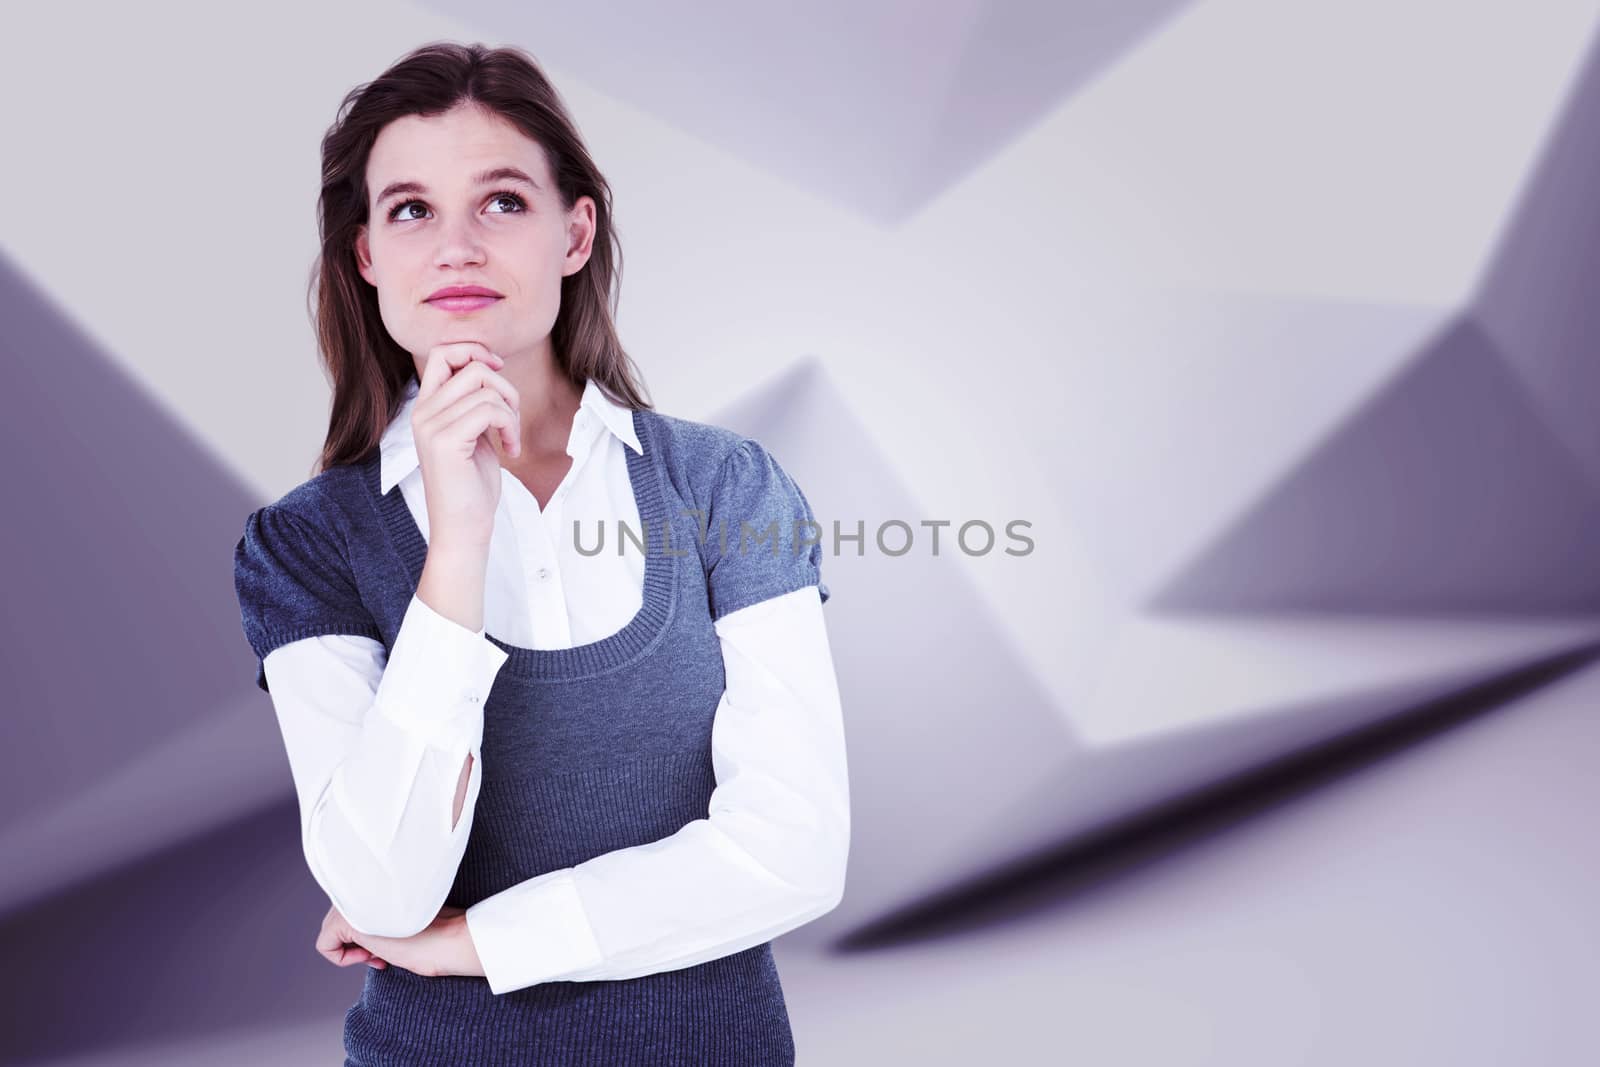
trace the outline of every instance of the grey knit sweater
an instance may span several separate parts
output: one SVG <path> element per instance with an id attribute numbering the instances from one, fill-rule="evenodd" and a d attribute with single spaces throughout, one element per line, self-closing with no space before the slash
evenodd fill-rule
<path id="1" fill-rule="evenodd" d="M 639 409 L 633 417 L 644 451 L 627 457 L 647 551 L 642 607 L 615 635 L 577 647 L 543 650 L 513 646 L 488 636 L 509 654 L 484 705 L 483 778 L 467 849 L 445 904 L 463 908 L 529 878 L 618 849 L 656 841 L 707 815 L 714 782 L 710 743 L 712 719 L 725 685 L 714 620 L 741 607 L 815 583 L 825 603 L 830 593 L 820 581 L 821 546 L 801 544 L 813 515 L 803 492 L 759 443 L 720 427 Z M 395 966 L 365 970 L 365 987 L 345 1019 L 346 1067 L 423 1067 L 427 1065 L 792 1065 L 795 1049 L 779 978 L 768 943 L 699 965 L 624 980 L 542 983 L 495 996 L 483 977 L 424 977 Z M 367 635 L 392 646 L 426 560 L 427 548 L 398 487 L 381 496 L 377 452 L 361 462 L 332 467 L 250 515 L 235 551 L 235 580 L 246 638 L 257 657 L 303 637 L 334 633 Z M 268 688 L 258 662 L 256 683 Z"/>

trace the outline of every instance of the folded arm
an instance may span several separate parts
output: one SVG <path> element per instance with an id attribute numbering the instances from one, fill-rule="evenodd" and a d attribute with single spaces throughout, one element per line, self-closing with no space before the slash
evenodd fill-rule
<path id="1" fill-rule="evenodd" d="M 609 852 L 577 865 L 527 879 L 466 909 L 467 926 L 493 992 L 499 994 L 544 981 L 618 979 L 690 966 L 760 944 L 831 911 L 842 897 L 850 831 L 849 800 L 842 710 L 817 587 L 813 585 L 726 614 L 716 623 L 726 674 L 726 689 L 716 710 L 711 740 L 716 785 L 706 818 L 696 819 L 662 840 Z"/>
<path id="2" fill-rule="evenodd" d="M 429 925 L 447 896 L 467 844 L 481 779 L 482 705 L 507 654 L 484 637 L 432 611 L 420 598 L 413 597 L 390 654 L 372 638 L 341 634 L 317 636 L 291 642 L 269 653 L 263 662 L 299 797 L 304 854 L 311 872 L 334 906 L 359 930 L 391 937 L 408 937 Z"/>

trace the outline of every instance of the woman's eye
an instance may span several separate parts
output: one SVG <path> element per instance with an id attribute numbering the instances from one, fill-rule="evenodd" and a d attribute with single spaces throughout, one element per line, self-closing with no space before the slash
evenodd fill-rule
<path id="1" fill-rule="evenodd" d="M 507 201 L 515 205 L 515 209 L 518 211 L 525 209 L 525 203 L 520 196 L 509 192 L 501 192 L 493 195 L 490 202 Z M 498 212 L 501 213 L 515 213 L 513 212 Z"/>
<path id="2" fill-rule="evenodd" d="M 492 204 L 506 200 L 515 206 L 511 209 L 492 212 L 500 214 L 508 214 L 519 213 L 527 209 L 526 201 L 518 194 L 506 190 L 491 195 L 488 202 Z M 388 212 L 387 218 L 392 221 L 414 221 L 423 216 L 404 214 L 409 208 L 424 206 L 421 200 L 410 200 L 398 204 Z"/>

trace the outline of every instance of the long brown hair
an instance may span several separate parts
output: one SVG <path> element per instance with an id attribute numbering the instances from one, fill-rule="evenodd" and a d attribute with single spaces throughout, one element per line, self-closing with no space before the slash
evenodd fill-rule
<path id="1" fill-rule="evenodd" d="M 586 148 L 558 93 L 530 54 L 516 48 L 433 41 L 410 52 L 374 80 L 350 90 L 322 141 L 322 187 L 318 202 L 320 246 L 308 296 L 319 352 L 333 387 L 328 433 L 313 473 L 368 456 L 399 409 L 405 387 L 416 371 L 413 356 L 394 341 L 383 325 L 376 293 L 357 271 L 353 240 L 369 215 L 365 171 L 373 144 L 387 123 L 407 115 L 435 116 L 465 101 L 499 114 L 542 146 L 564 207 L 570 209 L 582 194 L 594 198 L 597 224 L 590 257 L 582 269 L 562 279 L 560 306 L 550 337 L 558 364 L 576 386 L 592 377 L 615 402 L 637 409 L 650 409 L 638 370 L 618 339 L 613 320 L 623 260 L 612 216 L 610 187 Z"/>

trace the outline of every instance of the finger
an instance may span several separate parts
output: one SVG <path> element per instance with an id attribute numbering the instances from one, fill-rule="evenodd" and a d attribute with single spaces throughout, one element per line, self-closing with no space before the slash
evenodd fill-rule
<path id="1" fill-rule="evenodd" d="M 507 453 L 514 456 L 520 454 L 520 426 L 516 415 L 499 394 L 485 390 L 465 398 L 455 406 L 437 417 L 451 440 L 470 442 L 497 427 L 507 441 Z"/>
<path id="2" fill-rule="evenodd" d="M 508 417 L 504 422 L 498 422 L 493 425 L 498 430 L 506 454 L 513 457 L 519 456 L 521 451 L 521 426 L 516 404 L 513 400 L 505 397 L 501 394 Z M 491 376 L 501 382 L 505 381 L 498 376 Z"/>
<path id="3" fill-rule="evenodd" d="M 516 415 L 502 400 L 498 403 L 486 405 L 492 411 L 485 425 L 485 433 L 493 433 L 497 431 L 507 455 L 513 458 L 519 456 L 521 451 L 520 438 L 520 425 Z"/>
<path id="4" fill-rule="evenodd" d="M 425 361 L 422 374 L 419 378 L 419 397 L 427 397 L 444 382 L 450 379 L 453 374 L 473 362 L 478 361 L 498 367 L 503 365 L 503 359 L 480 342 L 458 342 L 434 347 Z"/>
<path id="5" fill-rule="evenodd" d="M 454 371 L 458 370 L 475 360 L 487 360 L 498 366 L 503 366 L 503 359 L 479 342 L 458 342 L 435 347 L 430 353 L 425 362 L 419 381 L 419 401 L 429 396 L 440 384 L 449 379 Z"/>
<path id="6" fill-rule="evenodd" d="M 331 949 L 322 950 L 320 954 L 337 966 L 346 967 L 373 960 L 378 958 L 374 953 L 355 943 L 345 943 Z"/>
<path id="7" fill-rule="evenodd" d="M 356 933 L 347 924 L 326 921 L 320 930 L 315 943 L 316 950 L 325 955 L 338 953 L 353 946 L 360 947 L 354 939 Z"/>
<path id="8" fill-rule="evenodd" d="M 330 916 L 322 925 L 316 939 L 316 944 L 319 950 L 327 950 L 352 942 L 354 930 L 340 917 Z"/>
<path id="9" fill-rule="evenodd" d="M 447 411 L 461 400 L 483 389 L 499 392 L 515 412 L 520 406 L 520 396 L 514 385 L 484 360 L 472 360 L 435 389 L 425 402 L 420 396 L 413 412 L 413 428 L 425 427 L 442 411 Z"/>

